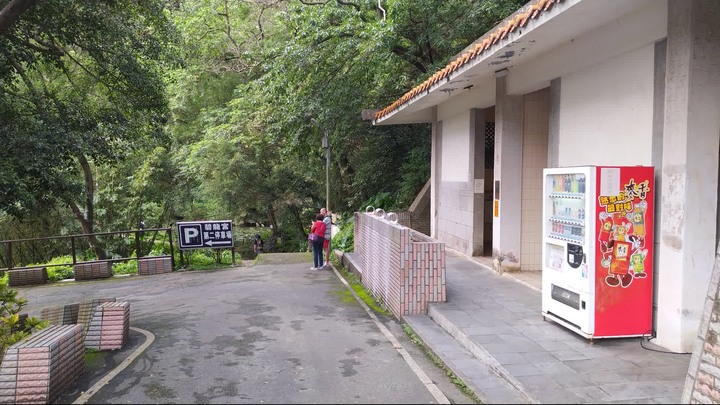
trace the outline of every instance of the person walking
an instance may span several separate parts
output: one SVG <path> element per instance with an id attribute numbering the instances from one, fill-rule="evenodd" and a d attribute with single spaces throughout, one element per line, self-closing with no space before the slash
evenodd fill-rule
<path id="1" fill-rule="evenodd" d="M 260 235 L 256 234 L 254 238 L 253 245 L 253 251 L 256 257 L 261 251 L 262 253 L 264 243 Z"/>
<path id="2" fill-rule="evenodd" d="M 332 222 L 331 213 L 324 207 L 320 209 L 320 213 L 323 217 L 323 222 L 325 225 L 325 231 L 323 248 L 325 256 L 324 267 L 330 267 L 330 247 L 332 227 Z"/>
<path id="3" fill-rule="evenodd" d="M 323 252 L 324 238 L 326 227 L 325 223 L 323 222 L 324 218 L 323 214 L 318 213 L 315 218 L 315 220 L 311 226 L 308 238 L 312 244 L 312 247 L 314 264 L 311 270 L 320 270 L 323 266 Z"/>

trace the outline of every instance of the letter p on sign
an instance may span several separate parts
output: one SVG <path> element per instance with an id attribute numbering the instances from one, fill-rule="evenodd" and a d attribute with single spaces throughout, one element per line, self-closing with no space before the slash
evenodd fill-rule
<path id="1" fill-rule="evenodd" d="M 179 227 L 180 244 L 180 248 L 200 247 L 204 244 L 201 236 L 202 229 L 200 224 L 180 224 Z"/>

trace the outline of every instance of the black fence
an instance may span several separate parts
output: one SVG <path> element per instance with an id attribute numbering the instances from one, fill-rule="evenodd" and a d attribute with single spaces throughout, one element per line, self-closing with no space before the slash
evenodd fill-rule
<path id="1" fill-rule="evenodd" d="M 172 228 L 153 228 L 145 229 L 95 233 L 0 241 L 0 271 L 33 267 L 37 264 L 41 264 L 46 267 L 74 265 L 98 260 L 89 242 L 89 238 L 96 238 L 108 257 L 103 261 L 114 262 L 125 262 L 146 257 L 157 248 L 158 241 L 160 245 L 168 244 L 170 253 L 158 256 L 171 256 L 173 269 L 175 267 Z M 67 256 L 72 259 L 59 263 L 49 263 L 52 259 Z"/>

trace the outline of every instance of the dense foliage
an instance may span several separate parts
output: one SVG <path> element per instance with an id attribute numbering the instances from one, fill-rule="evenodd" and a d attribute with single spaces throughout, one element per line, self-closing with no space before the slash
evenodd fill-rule
<path id="1" fill-rule="evenodd" d="M 47 322 L 33 317 L 22 316 L 21 312 L 27 303 L 26 299 L 19 297 L 17 292 L 9 288 L 7 282 L 7 276 L 0 277 L 0 309 L 0 361 L 1 363 L 8 347 L 28 336 L 33 332 L 47 326 Z"/>
<path id="2" fill-rule="evenodd" d="M 264 225 L 267 231 L 266 249 L 293 250 L 306 248 L 305 234 L 313 213 L 326 204 L 346 218 L 381 194 L 388 209 L 405 209 L 430 176 L 430 129 L 428 125 L 374 126 L 360 118 L 362 109 L 383 108 L 429 76 L 524 2 L 513 0 L 146 0 L 48 0 L 41 2 L 0 0 L 0 181 L 0 239 L 135 229 L 142 220 L 149 227 L 168 227 L 178 220 L 232 219 L 236 225 Z M 87 241 L 97 257 L 112 256 L 117 248 L 91 238 Z M 321 140 L 327 134 L 331 148 L 329 166 Z M 329 202 L 326 198 L 326 166 L 330 185 Z"/>

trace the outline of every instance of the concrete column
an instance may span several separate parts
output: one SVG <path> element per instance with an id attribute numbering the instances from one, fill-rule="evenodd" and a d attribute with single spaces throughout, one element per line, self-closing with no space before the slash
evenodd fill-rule
<path id="1" fill-rule="evenodd" d="M 496 81 L 496 124 L 493 198 L 498 207 L 493 213 L 493 260 L 495 271 L 520 271 L 521 234 L 522 143 L 523 121 L 523 97 L 507 95 L 506 75 L 498 74 Z"/>
<path id="2" fill-rule="evenodd" d="M 662 277 L 659 283 L 657 325 L 657 343 L 673 351 L 688 352 L 692 350 L 703 310 L 703 299 L 709 286 L 715 251 L 718 202 L 718 165 L 720 142 L 720 47 L 720 2 L 713 0 L 668 0 L 667 54 L 662 164 L 661 216 L 659 235 L 659 264 L 662 268 Z"/>
<path id="3" fill-rule="evenodd" d="M 662 186 L 662 166 L 664 122 L 666 65 L 667 57 L 666 51 L 668 42 L 664 39 L 656 43 L 654 54 L 654 73 L 652 147 L 651 163 L 655 168 L 655 202 L 663 201 Z M 653 330 L 657 330 L 657 318 L 659 286 L 663 269 L 659 264 L 659 255 L 655 254 L 653 258 L 653 301 L 652 320 Z M 655 252 L 659 252 L 661 236 L 659 231 L 661 227 L 656 225 L 653 238 Z M 656 224 L 660 224 L 662 220 L 662 206 L 656 202 L 654 216 Z"/>
<path id="4" fill-rule="evenodd" d="M 441 125 L 437 120 L 437 107 L 432 107 L 433 111 L 431 135 L 431 176 L 430 199 L 430 211 L 431 215 L 430 222 L 430 236 L 437 239 L 437 228 L 438 214 L 437 207 L 438 195 L 437 191 L 439 188 L 441 176 L 440 177 L 441 162 Z"/>
<path id="5" fill-rule="evenodd" d="M 550 81 L 550 108 L 548 130 L 548 150 L 547 167 L 558 167 L 559 163 L 559 139 L 561 87 L 561 79 L 557 78 Z"/>
<path id="6" fill-rule="evenodd" d="M 473 187 L 473 197 L 472 204 L 473 210 L 472 239 L 470 243 L 471 252 L 472 256 L 482 256 L 484 248 L 484 204 L 485 194 L 484 190 L 485 174 L 485 123 L 486 125 L 485 111 L 480 109 L 472 109 L 470 117 L 471 121 L 470 136 L 470 149 L 472 152 L 470 162 L 472 170 L 471 187 Z"/>

